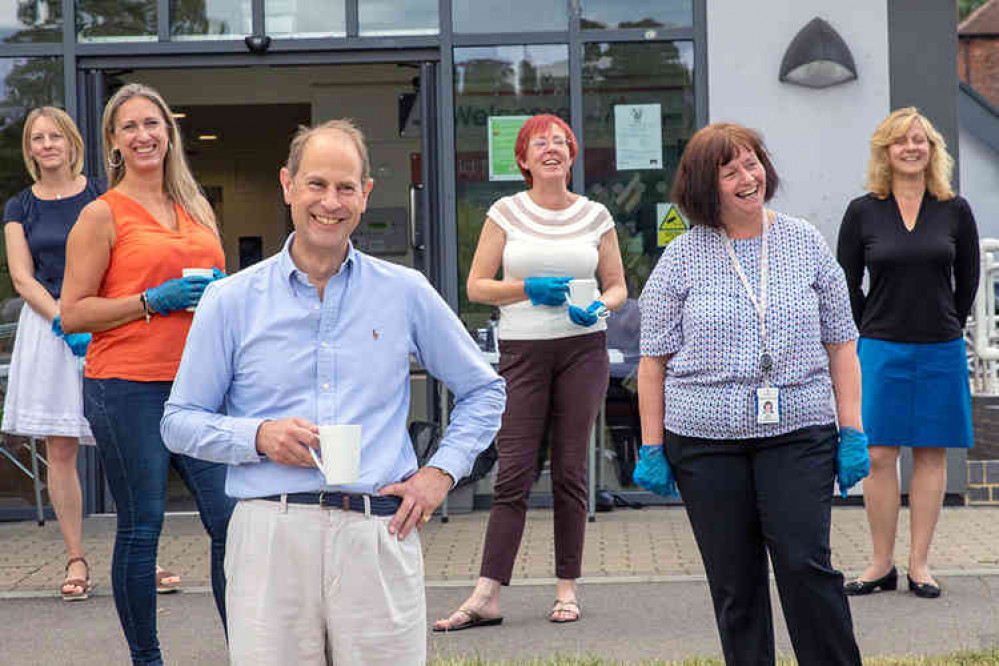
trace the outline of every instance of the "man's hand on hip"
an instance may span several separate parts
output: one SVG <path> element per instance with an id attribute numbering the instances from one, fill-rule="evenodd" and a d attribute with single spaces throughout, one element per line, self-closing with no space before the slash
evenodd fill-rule
<path id="1" fill-rule="evenodd" d="M 258 428 L 255 443 L 257 451 L 275 463 L 292 466 L 315 467 L 315 463 L 309 452 L 308 447 L 319 450 L 319 428 L 304 418 L 293 417 L 274 421 L 266 421 Z"/>
<path id="2" fill-rule="evenodd" d="M 388 529 L 391 534 L 397 534 L 400 540 L 405 539 L 413 528 L 420 530 L 429 519 L 435 509 L 443 500 L 453 485 L 453 480 L 447 472 L 435 467 L 426 466 L 405 481 L 385 486 L 379 491 L 378 495 L 394 495 L 402 498 L 402 504 L 389 523 Z"/>

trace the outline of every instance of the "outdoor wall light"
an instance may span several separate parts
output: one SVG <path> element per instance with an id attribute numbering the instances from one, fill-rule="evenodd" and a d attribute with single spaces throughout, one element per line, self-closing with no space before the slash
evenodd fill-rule
<path id="1" fill-rule="evenodd" d="M 846 43 L 831 25 L 821 18 L 814 18 L 795 36 L 785 53 L 780 66 L 779 81 L 814 88 L 824 88 L 856 79 L 857 73 L 853 57 Z"/>

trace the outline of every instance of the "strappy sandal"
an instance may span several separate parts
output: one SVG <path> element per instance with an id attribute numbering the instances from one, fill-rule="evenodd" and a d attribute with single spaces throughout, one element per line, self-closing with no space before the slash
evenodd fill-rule
<path id="1" fill-rule="evenodd" d="M 155 576 L 157 594 L 168 594 L 180 591 L 180 585 L 181 581 L 180 576 L 161 567 L 157 564 Z M 169 583 L 165 581 L 172 578 L 178 579 Z"/>
<path id="2" fill-rule="evenodd" d="M 548 615 L 548 620 L 553 623 L 571 623 L 580 620 L 580 606 L 576 600 L 569 600 L 565 601 L 557 599 Z M 568 614 L 568 617 L 560 617 L 561 614 Z"/>
<path id="3" fill-rule="evenodd" d="M 68 602 L 88 600 L 89 593 L 93 588 L 90 575 L 90 569 L 89 565 L 84 557 L 75 557 L 68 560 L 65 568 L 67 576 L 60 589 L 62 600 Z M 86 571 L 85 578 L 74 577 L 70 578 L 68 575 L 69 568 L 76 562 L 81 562 L 84 566 Z M 68 587 L 72 589 L 69 591 L 65 590 Z"/>
<path id="4" fill-rule="evenodd" d="M 479 627 L 497 626 L 502 624 L 503 620 L 503 616 L 495 617 L 484 617 L 474 610 L 463 606 L 453 613 L 447 618 L 436 621 L 431 631 L 438 632 L 450 632 Z M 460 615 L 465 616 L 465 621 L 452 622 L 452 618 Z"/>

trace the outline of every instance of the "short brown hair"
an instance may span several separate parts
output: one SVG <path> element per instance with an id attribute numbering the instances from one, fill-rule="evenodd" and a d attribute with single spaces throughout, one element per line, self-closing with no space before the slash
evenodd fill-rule
<path id="1" fill-rule="evenodd" d="M 321 133 L 333 131 L 346 135 L 353 143 L 361 160 L 362 165 L 361 182 L 365 185 L 371 178 L 371 171 L 368 151 L 363 133 L 354 122 L 348 119 L 337 119 L 327 121 L 319 125 L 312 127 L 300 125 L 291 142 L 286 167 L 292 179 L 297 175 L 306 146 L 313 137 Z"/>
<path id="2" fill-rule="evenodd" d="M 672 186 L 671 199 L 676 203 L 692 225 L 699 224 L 716 228 L 721 226 L 718 190 L 718 169 L 735 158 L 740 147 L 752 151 L 760 161 L 766 173 L 766 188 L 764 200 L 769 201 L 777 192 L 779 179 L 760 134 L 754 130 L 732 123 L 713 123 L 695 133 L 684 149 Z"/>

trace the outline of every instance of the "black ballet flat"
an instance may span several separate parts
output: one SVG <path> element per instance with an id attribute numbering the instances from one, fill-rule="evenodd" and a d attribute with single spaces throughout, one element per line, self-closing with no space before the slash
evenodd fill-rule
<path id="1" fill-rule="evenodd" d="M 915 581 L 907 573 L 908 585 L 909 591 L 921 598 L 937 598 L 941 596 L 941 589 L 939 586 L 932 583 L 919 583 Z"/>
<path id="2" fill-rule="evenodd" d="M 872 581 L 866 581 L 859 579 L 846 583 L 843 588 L 844 594 L 848 596 L 861 596 L 871 594 L 879 588 L 885 591 L 892 591 L 897 589 L 898 578 L 897 569 L 893 566 L 886 575 Z M 910 590 L 913 584 L 910 578 Z"/>

